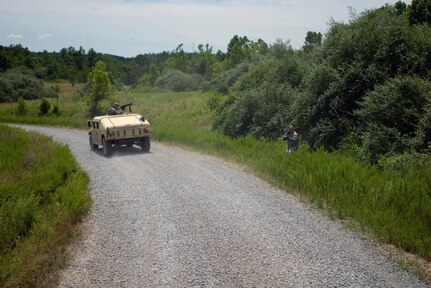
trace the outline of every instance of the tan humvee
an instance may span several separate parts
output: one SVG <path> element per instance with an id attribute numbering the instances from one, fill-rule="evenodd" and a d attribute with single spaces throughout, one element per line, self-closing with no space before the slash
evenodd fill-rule
<path id="1" fill-rule="evenodd" d="M 149 152 L 150 148 L 150 143 L 151 125 L 144 117 L 138 114 L 121 114 L 119 115 L 114 115 L 98 116 L 88 122 L 89 133 L 89 141 L 91 150 L 97 150 L 102 144 L 104 156 L 109 156 L 115 147 L 123 145 L 131 146 L 134 144 L 140 146 L 143 152 Z"/>

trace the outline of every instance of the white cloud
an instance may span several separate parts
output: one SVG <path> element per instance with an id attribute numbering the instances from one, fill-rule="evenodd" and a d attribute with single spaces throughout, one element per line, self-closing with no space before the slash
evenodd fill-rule
<path id="1" fill-rule="evenodd" d="M 52 36 L 50 33 L 46 33 L 44 34 L 40 35 L 39 34 L 38 39 L 44 39 L 48 38 Z"/>
<path id="2" fill-rule="evenodd" d="M 13 39 L 21 39 L 24 37 L 20 34 L 9 34 L 5 36 L 8 38 Z"/>

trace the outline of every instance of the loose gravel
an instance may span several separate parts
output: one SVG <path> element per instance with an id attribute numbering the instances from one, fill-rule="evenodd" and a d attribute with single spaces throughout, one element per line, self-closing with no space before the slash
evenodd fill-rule
<path id="1" fill-rule="evenodd" d="M 93 206 L 84 224 L 86 228 L 83 239 L 74 252 L 69 268 L 62 273 L 60 287 L 427 287 L 416 277 L 409 274 L 384 256 L 380 249 L 298 201 L 294 196 L 274 188 L 258 178 L 234 168 L 214 158 L 153 142 L 151 152 L 144 154 L 136 147 L 118 149 L 111 158 L 104 157 L 101 152 L 90 151 L 87 134 L 83 131 L 26 126 L 20 126 L 53 136 L 55 140 L 68 144 L 81 166 L 90 176 L 93 201 Z"/>

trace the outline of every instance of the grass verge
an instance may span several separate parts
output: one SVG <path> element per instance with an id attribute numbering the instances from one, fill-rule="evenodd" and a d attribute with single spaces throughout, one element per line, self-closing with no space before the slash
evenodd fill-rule
<path id="1" fill-rule="evenodd" d="M 25 132 L 20 129 L 0 125 L 0 287 L 52 287 L 56 284 L 55 272 L 65 264 L 65 246 L 77 231 L 75 227 L 90 207 L 91 201 L 88 191 L 88 176 L 79 168 L 67 146 L 54 143 L 51 138 L 34 133 Z"/>

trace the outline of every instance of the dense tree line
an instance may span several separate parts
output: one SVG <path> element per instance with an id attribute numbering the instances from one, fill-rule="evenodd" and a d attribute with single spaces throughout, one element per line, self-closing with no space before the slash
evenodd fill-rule
<path id="1" fill-rule="evenodd" d="M 248 135 L 273 139 L 280 137 L 288 124 L 294 124 L 298 129 L 302 138 L 311 148 L 342 149 L 353 151 L 363 160 L 376 162 L 382 155 L 406 153 L 429 153 L 431 148 L 431 90 L 430 86 L 431 74 L 431 0 L 414 0 L 408 5 L 402 2 L 367 11 L 353 17 L 349 23 L 330 22 L 326 34 L 310 31 L 306 34 L 303 48 L 293 50 L 288 41 L 279 40 L 269 45 L 260 39 L 253 41 L 244 36 L 235 35 L 228 43 L 226 52 L 216 51 L 208 44 L 200 44 L 195 52 L 185 52 L 182 43 L 171 51 L 128 58 L 98 53 L 91 49 L 87 52 L 82 48 L 65 48 L 58 52 L 33 53 L 20 46 L 0 47 L 0 101 L 15 101 L 20 96 L 28 99 L 44 97 L 43 92 L 35 93 L 40 87 L 40 80 L 66 79 L 72 83 L 87 82 L 89 73 L 98 60 L 105 62 L 111 83 L 119 89 L 122 85 L 131 85 L 135 87 L 159 87 L 176 91 L 199 90 L 216 92 L 208 105 L 217 112 L 214 128 L 232 137 Z"/>
<path id="2" fill-rule="evenodd" d="M 68 81 L 73 85 L 76 83 L 84 83 L 88 82 L 88 74 L 98 61 L 101 60 L 107 63 L 110 79 L 114 86 L 120 89 L 122 85 L 132 85 L 137 83 L 140 77 L 145 73 L 151 72 L 151 69 L 155 67 L 162 67 L 169 55 L 168 51 L 156 54 L 151 54 L 139 55 L 133 58 L 129 58 L 99 53 L 92 49 L 86 51 L 81 47 L 78 49 L 71 47 L 62 49 L 58 52 L 50 52 L 46 51 L 35 53 L 20 45 L 0 46 L 0 102 L 4 102 L 17 101 L 18 97 L 22 97 L 25 99 L 33 99 L 45 96 L 47 92 L 43 90 L 42 81 L 51 81 L 64 80 Z M 31 83 L 30 88 L 25 91 L 18 91 L 14 88 L 21 87 L 22 81 Z"/>

